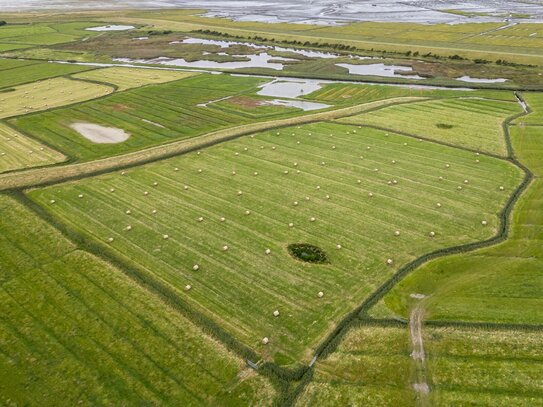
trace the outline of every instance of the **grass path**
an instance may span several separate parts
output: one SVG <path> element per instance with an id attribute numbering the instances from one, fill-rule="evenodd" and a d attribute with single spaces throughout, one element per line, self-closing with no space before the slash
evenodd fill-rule
<path id="1" fill-rule="evenodd" d="M 402 97 L 368 103 L 351 107 L 328 111 L 299 117 L 249 124 L 212 132 L 202 136 L 150 148 L 140 151 L 90 162 L 19 172 L 0 176 L 0 190 L 24 188 L 60 182 L 68 180 L 107 172 L 118 169 L 139 165 L 185 153 L 260 131 L 287 126 L 304 124 L 321 121 L 331 120 L 356 114 L 385 106 L 422 100 L 425 98 L 413 97 Z"/>

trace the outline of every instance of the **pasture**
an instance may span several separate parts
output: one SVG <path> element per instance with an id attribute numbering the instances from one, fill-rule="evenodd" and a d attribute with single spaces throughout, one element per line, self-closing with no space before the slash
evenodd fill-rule
<path id="1" fill-rule="evenodd" d="M 252 116 L 247 116 L 233 109 L 228 111 L 214 107 L 214 103 L 204 106 L 206 103 L 227 97 L 256 92 L 259 85 L 269 82 L 269 79 L 262 78 L 203 74 L 173 82 L 134 89 L 97 100 L 62 109 L 18 118 L 9 123 L 25 132 L 52 145 L 67 155 L 81 161 L 85 161 L 129 152 L 173 141 L 191 138 L 217 130 L 266 119 L 266 110 L 259 115 L 257 110 Z M 126 142 L 115 144 L 96 144 L 83 137 L 70 127 L 74 122 L 83 122 L 121 129 L 132 135 Z"/>
<path id="2" fill-rule="evenodd" d="M 31 191 L 29 196 L 62 222 L 100 244 L 105 251 L 174 288 L 184 300 L 269 360 L 286 365 L 311 358 L 312 348 L 350 311 L 405 263 L 428 251 L 487 238 L 495 234 L 498 223 L 497 214 L 521 179 L 520 171 L 508 161 L 379 130 L 324 122 L 259 133 L 205 149 L 200 154 L 194 153 L 119 172 Z M 307 264 L 292 258 L 285 247 L 292 243 L 310 243 L 323 249 L 330 261 L 326 264 Z M 269 345 L 260 344 L 263 337 L 269 338 Z"/>
<path id="3" fill-rule="evenodd" d="M 533 172 L 536 177 L 517 203 L 513 213 L 509 239 L 499 245 L 461 255 L 446 257 L 425 264 L 399 283 L 385 298 L 386 305 L 396 313 L 406 316 L 413 303 L 410 293 L 420 293 L 430 296 L 423 301 L 429 319 L 437 319 L 500 322 L 505 323 L 543 324 L 543 259 L 541 253 L 541 239 L 543 235 L 543 217 L 542 202 L 543 184 L 540 178 L 543 174 L 541 159 L 543 152 L 542 126 L 513 126 L 511 130 L 512 144 L 517 157 Z"/>
<path id="4" fill-rule="evenodd" d="M 197 75 L 197 73 L 191 72 L 172 71 L 156 69 L 144 69 L 116 67 L 109 67 L 111 68 L 98 69 L 74 75 L 72 77 L 80 79 L 111 84 L 117 87 L 119 91 L 130 89 L 152 84 L 157 84 L 174 81 Z"/>
<path id="5" fill-rule="evenodd" d="M 505 137 L 502 126 L 504 120 L 511 116 L 522 112 L 522 108 L 516 102 L 503 102 L 492 100 L 485 100 L 465 98 L 447 100 L 427 101 L 388 107 L 375 111 L 348 118 L 340 119 L 339 122 L 352 124 L 377 126 L 395 131 L 399 131 L 449 144 L 502 156 L 507 156 L 507 151 Z"/>
<path id="6" fill-rule="evenodd" d="M 0 118 L 5 118 L 13 116 L 21 115 L 62 106 L 100 97 L 109 94 L 113 92 L 113 88 L 109 86 L 103 85 L 60 77 L 17 86 L 13 88 L 4 89 L 0 91 Z"/>
<path id="7" fill-rule="evenodd" d="M 61 154 L 46 146 L 38 142 L 19 133 L 3 123 L 0 123 L 0 173 L 21 169 L 52 164 L 64 161 L 65 157 Z"/>
<path id="8" fill-rule="evenodd" d="M 271 405 L 276 393 L 270 383 L 246 368 L 245 363 L 199 329 L 177 311 L 127 277 L 124 273 L 77 247 L 46 222 L 13 198 L 2 196 L 0 200 L 0 280 L 2 287 L 0 294 L 0 349 L 0 405 L 106 405 L 141 404 L 142 400 L 154 405 L 210 406 Z"/>

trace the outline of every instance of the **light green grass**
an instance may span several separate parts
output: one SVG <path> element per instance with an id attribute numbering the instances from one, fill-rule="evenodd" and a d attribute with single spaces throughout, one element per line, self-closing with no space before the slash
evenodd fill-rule
<path id="1" fill-rule="evenodd" d="M 510 192 L 521 179 L 518 169 L 505 161 L 481 156 L 478 164 L 473 153 L 376 130 L 326 123 L 303 126 L 272 131 L 233 141 L 204 150 L 201 155 L 194 154 L 164 161 L 128 171 L 126 175 L 111 174 L 31 192 L 30 196 L 66 223 L 103 244 L 112 236 L 111 250 L 177 289 L 184 299 L 267 358 L 286 364 L 311 357 L 311 350 L 341 318 L 408 261 L 438 248 L 492 237 L 498 224 L 497 215 L 508 194 L 497 191 L 498 181 Z M 330 265 L 309 265 L 293 260 L 286 251 L 286 244 L 307 241 L 322 247 L 330 257 Z M 271 338 L 270 344 L 264 348 L 259 342 L 265 335 Z M 190 293 L 182 292 L 188 282 L 195 287 Z M 282 316 L 276 319 L 271 315 L 278 308 Z M 200 271 L 192 271 L 193 264 L 200 264 Z M 326 292 L 323 299 L 316 297 L 320 290 Z M 391 267 L 385 264 L 389 257 L 395 262 Z M 486 227 L 480 226 L 483 218 L 489 223 Z M 271 248 L 272 255 L 265 255 L 266 248 Z M 428 237 L 432 230 L 437 234 L 435 238 Z M 401 236 L 393 236 L 396 230 L 401 230 Z"/>
<path id="2" fill-rule="evenodd" d="M 42 144 L 19 133 L 3 123 L 0 123 L 0 173 L 13 170 L 57 163 L 62 161 L 66 158 L 62 154 Z"/>
<path id="3" fill-rule="evenodd" d="M 415 406 L 415 393 L 410 387 L 411 364 L 408 333 L 407 329 L 401 328 L 384 328 L 372 326 L 352 329 L 343 340 L 336 351 L 326 358 L 317 362 L 313 379 L 300 396 L 296 404 L 297 407 L 310 406 Z"/>
<path id="4" fill-rule="evenodd" d="M 186 78 L 198 74 L 193 72 L 186 72 L 161 70 L 114 67 L 111 67 L 73 75 L 76 78 L 89 80 L 108 83 L 118 86 L 118 90 L 124 90 L 152 84 L 164 83 Z"/>
<path id="5" fill-rule="evenodd" d="M 275 393 L 269 382 L 246 368 L 244 363 L 155 296 L 131 281 L 119 270 L 76 247 L 49 225 L 13 199 L 3 196 L 0 200 L 0 280 L 1 284 L 0 299 L 0 405 L 160 405 L 209 406 L 270 405 Z"/>
<path id="6" fill-rule="evenodd" d="M 8 59 L 4 60 L 0 60 L 0 89 L 25 83 L 28 83 L 49 78 L 67 75 L 73 73 L 85 71 L 93 68 L 83 66 L 48 63 L 38 63 L 35 61 L 25 61 Z"/>
<path id="7" fill-rule="evenodd" d="M 0 118 L 6 118 L 12 116 L 21 115 L 75 103 L 104 96 L 113 92 L 113 88 L 109 86 L 75 80 L 59 77 L 17 86 L 0 92 Z M 39 132 L 41 129 L 35 129 Z"/>
<path id="8" fill-rule="evenodd" d="M 447 143 L 504 156 L 507 152 L 502 126 L 505 119 L 522 111 L 518 104 L 511 102 L 504 102 L 474 99 L 454 99 L 448 100 L 428 101 L 388 107 L 372 112 L 339 120 L 340 122 L 378 126 Z M 444 125 L 448 128 L 439 128 Z"/>
<path id="9" fill-rule="evenodd" d="M 248 117 L 235 111 L 223 111 L 213 107 L 197 106 L 207 102 L 242 93 L 254 93 L 260 84 L 266 83 L 270 79 L 203 74 L 175 82 L 126 91 L 109 97 L 67 108 L 21 118 L 11 121 L 13 125 L 53 146 L 68 155 L 82 161 L 121 154 L 173 141 L 191 138 L 217 130 L 266 119 L 266 115 Z M 115 144 L 96 144 L 86 139 L 70 127 L 75 122 L 85 122 L 94 123 L 108 127 L 120 128 L 132 135 L 126 142 Z M 290 113 L 286 108 L 284 113 Z"/>
<path id="10" fill-rule="evenodd" d="M 431 399 L 434 406 L 451 405 L 534 406 L 543 404 L 543 359 L 540 352 L 543 342 L 540 332 L 492 331 L 464 328 L 437 328 L 425 327 L 423 332 L 427 354 L 427 367 L 432 383 Z"/>
<path id="11" fill-rule="evenodd" d="M 413 302 L 410 293 L 422 293 L 430 296 L 423 301 L 428 318 L 534 324 L 543 324 L 543 258 L 541 250 L 541 242 L 543 238 L 543 183 L 540 178 L 543 174 L 542 158 L 543 154 L 543 127 L 512 127 L 511 133 L 514 149 L 518 158 L 534 172 L 536 178 L 515 206 L 509 239 L 500 245 L 462 255 L 441 258 L 424 265 L 398 284 L 385 298 L 385 302 L 394 312 L 406 316 Z"/>

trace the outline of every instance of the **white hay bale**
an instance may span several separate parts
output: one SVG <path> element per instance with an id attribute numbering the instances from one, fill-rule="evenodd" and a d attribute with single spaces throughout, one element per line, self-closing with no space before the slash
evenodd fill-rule
<path id="1" fill-rule="evenodd" d="M 202 153 L 199 151 L 198 150 L 197 155 L 200 155 Z"/>
<path id="2" fill-rule="evenodd" d="M 197 169 L 199 170 L 196 172 L 201 173 L 204 171 L 202 169 Z"/>
<path id="3" fill-rule="evenodd" d="M 246 210 L 245 213 L 245 215 L 249 215 L 252 213 L 248 210 Z"/>
<path id="4" fill-rule="evenodd" d="M 222 251 L 227 251 L 229 249 L 228 245 L 224 245 L 222 249 L 224 250 Z"/>
<path id="5" fill-rule="evenodd" d="M 476 163 L 480 163 L 480 160 L 478 159 L 475 160 Z"/>
<path id="6" fill-rule="evenodd" d="M 225 222 L 225 217 L 221 217 L 220 220 L 221 222 Z"/>
<path id="7" fill-rule="evenodd" d="M 389 180 L 387 183 L 388 185 L 392 185 L 392 181 Z"/>
<path id="8" fill-rule="evenodd" d="M 235 152 L 235 156 L 239 156 L 239 153 L 237 152 Z"/>
<path id="9" fill-rule="evenodd" d="M 320 190 L 321 188 L 318 184 L 316 187 L 317 190 Z"/>
<path id="10" fill-rule="evenodd" d="M 244 193 L 242 191 L 238 191 L 237 194 L 239 196 L 240 196 Z"/>
<path id="11" fill-rule="evenodd" d="M 169 239 L 169 235 L 165 234 L 164 233 L 163 238 L 164 240 L 168 240 Z"/>
<path id="12" fill-rule="evenodd" d="M 300 141 L 297 141 L 298 146 L 300 143 Z"/>
<path id="13" fill-rule="evenodd" d="M 144 191 L 143 195 L 145 196 L 149 195 L 149 192 L 148 191 Z"/>
<path id="14" fill-rule="evenodd" d="M 460 184 L 457 188 L 458 190 L 462 190 L 462 186 Z"/>
<path id="15" fill-rule="evenodd" d="M 468 178 L 467 180 L 466 178 L 463 182 L 465 183 L 463 184 L 468 184 L 469 182 Z"/>
<path id="16" fill-rule="evenodd" d="M 178 172 L 176 171 L 179 171 L 179 169 L 180 168 L 176 167 L 175 166 L 174 171 Z"/>
<path id="17" fill-rule="evenodd" d="M 156 214 L 157 212 L 156 208 L 155 210 L 154 208 L 152 211 L 152 214 Z"/>
<path id="18" fill-rule="evenodd" d="M 254 176 L 258 176 L 258 172 L 255 171 L 253 174 Z"/>
<path id="19" fill-rule="evenodd" d="M 394 160 L 391 161 L 392 164 L 396 164 L 396 161 Z"/>
<path id="20" fill-rule="evenodd" d="M 484 227 L 485 226 L 487 225 L 487 221 L 486 220 L 482 220 L 481 223 Z"/>
<path id="21" fill-rule="evenodd" d="M 330 197 L 331 196 L 327 195 L 326 194 L 325 199 L 330 199 Z"/>
<path id="22" fill-rule="evenodd" d="M 55 204 L 56 201 L 53 199 L 51 201 L 50 199 L 50 204 Z"/>
<path id="23" fill-rule="evenodd" d="M 244 151 L 248 151 L 248 148 L 246 147 L 245 146 Z"/>
<path id="24" fill-rule="evenodd" d="M 315 217 L 311 217 L 310 220 L 310 222 L 315 222 L 316 220 L 316 218 Z"/>
<path id="25" fill-rule="evenodd" d="M 236 171 L 232 171 L 232 175 L 236 175 Z"/>
<path id="26" fill-rule="evenodd" d="M 155 186 L 158 186 L 158 182 L 155 182 L 154 181 L 153 186 L 157 187 Z"/>
<path id="27" fill-rule="evenodd" d="M 199 222 L 201 222 L 205 219 L 202 217 L 198 217 L 197 220 Z"/>
<path id="28" fill-rule="evenodd" d="M 114 188 L 110 188 L 110 192 L 113 192 L 111 193 L 115 192 L 115 189 Z"/>
<path id="29" fill-rule="evenodd" d="M 295 161 L 293 164 L 294 167 L 297 167 L 298 165 L 297 161 L 296 163 Z"/>
<path id="30" fill-rule="evenodd" d="M 392 182 L 395 186 L 398 182 L 397 180 L 393 179 Z"/>
<path id="31" fill-rule="evenodd" d="M 132 230 L 132 226 L 131 225 L 127 225 L 125 229 L 125 230 L 130 231 Z"/>
<path id="32" fill-rule="evenodd" d="M 296 174 L 300 174 L 302 172 L 300 170 L 296 170 Z"/>
<path id="33" fill-rule="evenodd" d="M 393 264 L 393 260 L 389 258 L 388 260 L 387 258 L 386 264 L 388 265 L 392 265 Z"/>
<path id="34" fill-rule="evenodd" d="M 192 268 L 194 271 L 198 271 L 200 267 L 199 266 L 198 264 L 194 264 Z"/>
<path id="35" fill-rule="evenodd" d="M 308 197 L 307 195 L 305 198 L 306 201 L 309 201 L 310 199 L 309 195 Z"/>
<path id="36" fill-rule="evenodd" d="M 272 146 L 272 150 L 275 150 L 277 148 L 274 146 Z"/>
<path id="37" fill-rule="evenodd" d="M 334 144 L 332 147 L 333 150 L 337 148 L 336 147 Z"/>
<path id="38" fill-rule="evenodd" d="M 317 295 L 320 299 L 321 298 L 324 296 L 324 293 L 321 291 L 319 291 Z"/>
<path id="39" fill-rule="evenodd" d="M 192 286 L 189 284 L 188 283 L 185 287 L 186 292 L 187 291 L 191 290 Z"/>
<path id="40" fill-rule="evenodd" d="M 380 170 L 378 168 L 374 168 L 374 172 L 378 172 Z"/>
<path id="41" fill-rule="evenodd" d="M 478 152 L 476 152 L 475 155 L 478 156 L 481 154 Z"/>
<path id="42" fill-rule="evenodd" d="M 262 344 L 267 345 L 269 343 L 269 339 L 268 337 L 264 337 L 262 340 Z"/>
<path id="43" fill-rule="evenodd" d="M 450 168 L 450 164 L 446 164 L 445 166 L 446 168 Z"/>
<path id="44" fill-rule="evenodd" d="M 367 146 L 367 150 L 371 150 L 371 146 Z"/>
<path id="45" fill-rule="evenodd" d="M 108 243 L 112 243 L 114 240 L 114 238 L 113 237 L 109 237 L 107 240 Z"/>
<path id="46" fill-rule="evenodd" d="M 294 227 L 294 224 L 293 223 L 289 223 L 288 225 L 290 228 Z"/>
<path id="47" fill-rule="evenodd" d="M 274 317 L 278 317 L 280 314 L 278 310 L 274 310 L 276 311 L 273 311 L 273 315 Z"/>
<path id="48" fill-rule="evenodd" d="M 276 135 L 280 135 L 280 132 L 276 132 Z"/>
<path id="49" fill-rule="evenodd" d="M 398 230 L 397 229 L 394 233 L 395 236 L 400 236 L 400 231 Z"/>
<path id="50" fill-rule="evenodd" d="M 444 179 L 443 176 L 439 176 L 438 179 L 441 181 Z"/>
<path id="51" fill-rule="evenodd" d="M 357 181 L 358 184 L 361 184 L 362 182 L 359 178 Z"/>
<path id="52" fill-rule="evenodd" d="M 183 189 L 186 190 L 190 189 L 189 188 L 189 186 L 188 185 L 184 185 Z"/>
<path id="53" fill-rule="evenodd" d="M 286 170 L 285 169 L 284 174 L 289 174 L 289 172 L 290 171 Z"/>
<path id="54" fill-rule="evenodd" d="M 407 146 L 407 143 L 404 142 L 403 145 L 406 146 Z"/>
<path id="55" fill-rule="evenodd" d="M 431 231 L 429 234 L 430 237 L 435 237 L 435 235 L 436 235 L 434 231 Z"/>
<path id="56" fill-rule="evenodd" d="M 127 210 L 124 212 L 128 215 L 132 214 L 131 213 L 131 210 Z"/>
<path id="57" fill-rule="evenodd" d="M 502 186 L 500 186 L 499 189 L 500 191 L 504 191 L 505 188 Z"/>
<path id="58" fill-rule="evenodd" d="M 265 251 L 266 256 L 267 255 L 271 254 L 271 251 L 268 247 Z"/>
<path id="59" fill-rule="evenodd" d="M 298 201 L 294 201 L 293 204 L 294 206 L 298 206 L 299 202 L 298 204 Z"/>
<path id="60" fill-rule="evenodd" d="M 342 250 L 342 245 L 341 244 L 337 244 L 336 247 L 336 249 L 340 250 L 341 248 Z"/>
<path id="61" fill-rule="evenodd" d="M 83 198 L 83 194 L 80 194 L 79 193 L 78 198 L 82 199 L 80 198 Z"/>
<path id="62" fill-rule="evenodd" d="M 321 164 L 321 166 L 325 166 L 325 162 L 323 161 L 319 164 Z"/>
<path id="63" fill-rule="evenodd" d="M 368 195 L 370 198 L 374 196 L 375 195 L 371 192 L 369 192 Z"/>

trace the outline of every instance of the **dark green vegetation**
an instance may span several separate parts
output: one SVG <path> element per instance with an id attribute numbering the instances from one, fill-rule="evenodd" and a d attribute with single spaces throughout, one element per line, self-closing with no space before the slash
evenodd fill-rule
<path id="1" fill-rule="evenodd" d="M 310 244 L 304 243 L 297 243 L 288 245 L 288 250 L 291 255 L 295 258 L 301 261 L 311 263 L 327 263 L 328 261 L 326 254 L 322 249 L 316 246 Z"/>
<path id="2" fill-rule="evenodd" d="M 15 199 L 4 196 L 0 198 L 0 313 L 0 405 L 95 405 L 120 404 L 139 405 L 143 402 L 155 405 L 270 405 L 275 393 L 271 385 L 263 378 L 247 370 L 243 362 L 205 334 L 173 308 L 128 278 L 118 269 L 79 248 L 64 237 L 55 229 Z"/>

